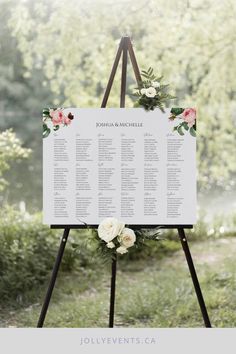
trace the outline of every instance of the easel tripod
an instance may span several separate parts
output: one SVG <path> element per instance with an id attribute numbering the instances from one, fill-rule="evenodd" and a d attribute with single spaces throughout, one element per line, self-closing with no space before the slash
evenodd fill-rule
<path id="1" fill-rule="evenodd" d="M 121 80 L 120 103 L 121 108 L 125 107 L 126 84 L 127 72 L 127 60 L 129 55 L 134 72 L 137 83 L 141 82 L 141 77 L 134 52 L 130 37 L 122 37 L 111 72 L 105 92 L 101 106 L 101 108 L 105 108 L 107 103 L 114 79 L 121 56 L 122 54 L 122 69 Z M 181 244 L 184 252 L 191 276 L 202 315 L 205 327 L 211 328 L 211 325 L 206 307 L 198 279 L 190 251 L 184 229 L 191 229 L 193 225 L 130 225 L 133 229 L 142 228 L 153 228 L 159 226 L 164 229 L 177 229 Z M 51 228 L 56 229 L 64 229 L 63 235 L 61 241 L 49 284 L 42 308 L 37 326 L 39 328 L 43 327 L 44 322 L 54 287 L 65 248 L 69 234 L 70 229 L 82 229 L 87 227 L 84 225 L 51 225 Z M 116 274 L 117 260 L 115 258 L 112 262 L 111 277 L 110 304 L 109 323 L 109 327 L 112 328 L 114 324 L 115 296 Z M 98 225 L 89 225 L 94 228 Z"/>

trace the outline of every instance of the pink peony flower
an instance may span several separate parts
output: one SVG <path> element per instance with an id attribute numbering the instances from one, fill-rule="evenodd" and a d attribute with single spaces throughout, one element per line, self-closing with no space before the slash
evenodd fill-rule
<path id="1" fill-rule="evenodd" d="M 50 110 L 50 115 L 52 118 L 53 125 L 59 125 L 63 123 L 65 118 L 67 118 L 64 115 L 62 110 Z"/>
<path id="2" fill-rule="evenodd" d="M 187 123 L 190 129 L 195 123 L 196 117 L 196 109 L 194 108 L 186 108 L 181 115 L 181 119 L 182 117 L 184 121 L 187 122 Z"/>
<path id="3" fill-rule="evenodd" d="M 66 125 L 70 125 L 71 123 L 71 119 L 68 117 L 64 117 L 63 123 Z"/>

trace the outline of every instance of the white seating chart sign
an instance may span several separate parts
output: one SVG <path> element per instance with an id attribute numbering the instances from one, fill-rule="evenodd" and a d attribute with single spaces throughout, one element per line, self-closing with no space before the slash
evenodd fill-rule
<path id="1" fill-rule="evenodd" d="M 191 123 L 184 122 L 186 129 L 180 130 L 174 129 L 180 116 L 170 119 L 171 114 L 168 108 L 164 114 L 158 109 L 148 112 L 141 108 L 117 108 L 95 109 L 68 108 L 62 109 L 45 110 L 44 118 L 43 163 L 43 205 L 44 223 L 52 225 L 98 225 L 104 218 L 113 216 L 129 225 L 191 225 L 196 223 L 196 138 L 190 134 Z"/>

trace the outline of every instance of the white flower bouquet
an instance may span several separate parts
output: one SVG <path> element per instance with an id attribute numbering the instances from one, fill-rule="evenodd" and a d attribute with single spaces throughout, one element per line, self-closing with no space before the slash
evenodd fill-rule
<path id="1" fill-rule="evenodd" d="M 96 235 L 97 235 L 98 246 L 104 255 L 111 257 L 111 258 L 118 254 L 124 254 L 128 253 L 129 249 L 134 246 L 137 247 L 142 246 L 146 239 L 159 240 L 158 235 L 159 233 L 155 229 L 155 233 L 151 235 L 146 233 L 141 230 L 138 230 L 134 232 L 131 228 L 127 227 L 124 223 L 113 217 L 108 217 L 103 220 L 99 225 Z"/>
<path id="2" fill-rule="evenodd" d="M 164 113 L 164 107 L 168 100 L 176 98 L 168 93 L 169 85 L 167 84 L 162 84 L 163 76 L 158 77 L 153 73 L 153 69 L 150 67 L 147 71 L 143 70 L 141 72 L 141 76 L 144 78 L 139 84 L 134 95 L 139 97 L 134 106 L 137 107 L 142 107 L 148 111 L 153 110 L 158 107 Z"/>

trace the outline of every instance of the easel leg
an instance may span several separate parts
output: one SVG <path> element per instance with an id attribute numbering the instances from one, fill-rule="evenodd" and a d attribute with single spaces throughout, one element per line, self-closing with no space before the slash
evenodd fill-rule
<path id="1" fill-rule="evenodd" d="M 114 322 L 114 317 L 115 301 L 115 297 L 116 279 L 116 272 L 117 262 L 117 258 L 115 258 L 112 260 L 112 264 L 111 271 L 112 269 L 111 278 L 111 282 L 110 299 L 110 304 L 109 321 L 109 328 L 113 328 Z"/>
<path id="2" fill-rule="evenodd" d="M 37 326 L 37 328 L 42 328 L 44 323 L 50 301 L 55 284 L 58 272 L 61 262 L 66 244 L 68 237 L 70 229 L 69 228 L 65 228 L 63 234 L 60 245 L 55 263 L 53 269 L 51 277 L 46 295 L 44 301 L 41 311 Z"/>
<path id="3" fill-rule="evenodd" d="M 178 228 L 178 232 L 180 240 L 182 245 L 188 265 L 197 297 L 202 314 L 205 325 L 205 327 L 210 328 L 211 328 L 211 324 L 210 321 L 206 307 L 202 293 L 198 279 L 194 265 L 190 251 L 184 229 L 182 228 Z"/>

